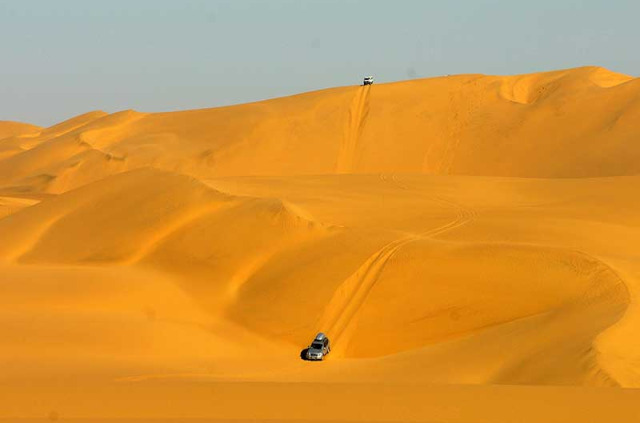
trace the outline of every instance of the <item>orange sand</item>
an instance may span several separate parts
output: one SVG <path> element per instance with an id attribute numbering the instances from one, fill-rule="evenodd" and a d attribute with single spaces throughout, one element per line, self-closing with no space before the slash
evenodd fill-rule
<path id="1" fill-rule="evenodd" d="M 0 421 L 93 421 L 126 421 L 138 418 L 200 418 L 243 421 L 626 422 L 640 422 L 640 251 L 640 125 L 640 87 L 638 80 L 597 67 L 508 77 L 462 75 L 364 87 L 343 87 L 244 105 L 173 113 L 91 112 L 46 129 L 12 122 L 0 122 L 0 393 Z M 302 362 L 298 354 L 318 330 L 328 333 L 335 347 L 323 363 Z"/>

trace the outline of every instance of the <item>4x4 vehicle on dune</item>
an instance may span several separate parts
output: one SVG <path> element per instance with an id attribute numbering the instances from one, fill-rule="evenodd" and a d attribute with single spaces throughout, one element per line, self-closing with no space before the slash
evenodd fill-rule
<path id="1" fill-rule="evenodd" d="M 326 355 L 330 353 L 330 343 L 328 337 L 323 333 L 318 333 L 315 338 L 309 346 L 306 353 L 306 359 L 315 361 L 319 360 L 323 360 Z"/>
<path id="2" fill-rule="evenodd" d="M 368 85 L 372 85 L 374 80 L 373 76 L 368 76 L 364 78 L 363 84 L 364 86 Z"/>

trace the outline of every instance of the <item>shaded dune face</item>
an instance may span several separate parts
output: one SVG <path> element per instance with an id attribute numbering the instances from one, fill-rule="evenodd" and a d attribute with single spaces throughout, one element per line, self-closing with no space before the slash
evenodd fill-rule
<path id="1" fill-rule="evenodd" d="M 639 306 L 640 269 L 639 244 L 640 106 L 637 79 L 593 67 L 508 77 L 463 75 L 359 87 L 342 87 L 238 106 L 170 113 L 91 112 L 47 128 L 0 121 L 0 360 L 12 363 L 0 377 L 0 398 L 7 397 L 27 381 L 55 393 L 50 382 L 78 378 L 70 415 L 89 416 L 99 390 L 143 389 L 113 408 L 116 416 L 143 416 L 152 389 L 173 389 L 181 383 L 241 385 L 236 381 L 272 385 L 307 383 L 375 387 L 384 385 L 477 384 L 640 387 Z M 333 351 L 322 364 L 299 361 L 300 353 L 318 331 L 329 335 Z M 0 403 L 0 418 L 6 409 L 18 415 L 33 402 L 26 394 L 16 405 Z M 174 395 L 188 403 L 192 391 L 188 390 Z M 202 410 L 213 410 L 209 391 Z"/>
<path id="2" fill-rule="evenodd" d="M 331 297 L 324 286 L 311 285 L 303 289 L 296 285 L 297 269 L 288 274 L 278 273 L 278 280 L 256 274 L 249 280 L 232 306 L 230 316 L 252 330 L 299 344 L 305 341 L 304 336 L 316 330 L 324 330 L 333 339 L 333 356 L 350 358 L 379 357 L 393 362 L 393 354 L 414 350 L 418 358 L 408 357 L 407 362 L 417 361 L 414 367 L 424 366 L 423 357 L 432 357 L 431 364 L 443 366 L 447 371 L 436 371 L 429 366 L 429 373 L 413 370 L 401 372 L 406 380 L 434 380 L 463 383 L 524 383 L 539 378 L 547 383 L 613 385 L 618 384 L 602 371 L 597 359 L 600 352 L 595 344 L 596 338 L 619 320 L 628 307 L 629 299 L 625 284 L 611 268 L 593 257 L 572 250 L 505 244 L 453 244 L 423 239 L 412 239 L 384 247 L 369 258 L 351 275 L 340 282 L 326 278 L 323 282 L 334 287 Z M 468 373 L 474 362 L 480 363 L 475 370 L 481 374 L 470 378 Z M 453 369 L 459 362 L 465 362 L 462 372 Z M 321 316 L 307 310 L 321 310 Z"/>
<path id="3" fill-rule="evenodd" d="M 443 245 L 427 241 L 416 241 L 404 245 L 387 258 L 385 266 L 374 275 L 369 268 L 359 269 L 357 277 L 344 282 L 360 286 L 340 288 L 350 293 L 334 297 L 327 307 L 327 327 L 330 334 L 341 342 L 336 350 L 348 356 L 380 356 L 447 340 L 489 327 L 537 315 L 569 309 L 582 310 L 587 317 L 590 308 L 605 302 L 611 313 L 610 325 L 617 321 L 628 300 L 624 285 L 616 274 L 604 264 L 592 258 L 570 251 L 504 244 L 487 244 Z M 599 323 L 594 329 L 594 336 L 602 330 Z M 338 316 L 333 315 L 333 308 L 338 310 Z M 359 295 L 358 290 L 369 291 Z"/>
<path id="4" fill-rule="evenodd" d="M 25 263 L 58 263 L 62 264 L 116 262 L 124 262 L 134 259 L 168 227 L 179 224 L 181 220 L 203 208 L 214 207 L 225 202 L 227 197 L 185 176 L 173 175 L 150 170 L 141 170 L 128 174 L 119 175 L 41 203 L 21 213 L 10 216 L 0 224 L 6 241 L 13 240 L 3 244 L 0 254 L 9 259 Z"/>

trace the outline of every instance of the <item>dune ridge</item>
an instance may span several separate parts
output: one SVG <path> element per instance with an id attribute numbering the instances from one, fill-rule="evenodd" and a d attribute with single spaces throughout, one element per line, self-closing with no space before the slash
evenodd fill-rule
<path id="1" fill-rule="evenodd" d="M 106 115 L 102 112 L 91 112 L 42 131 L 24 146 L 1 159 L 0 185 L 27 188 L 34 179 L 47 175 L 50 180 L 37 187 L 38 191 L 58 193 L 106 176 L 149 165 L 202 178 L 227 176 L 353 173 L 413 173 L 532 177 L 590 177 L 639 174 L 637 151 L 632 145 L 637 133 L 635 121 L 640 110 L 637 80 L 596 66 L 529 75 L 501 77 L 478 75 L 463 75 L 360 87 L 336 88 L 244 105 L 171 113 L 145 114 L 129 111 Z"/>
<path id="2" fill-rule="evenodd" d="M 537 399 L 553 397 L 597 422 L 599 400 L 620 405 L 610 416 L 615 421 L 636 421 L 640 382 L 640 351 L 635 340 L 640 321 L 640 256 L 640 210 L 639 80 L 595 66 L 514 76 L 458 75 L 367 86 L 340 87 L 236 106 L 162 113 L 92 111 L 48 128 L 0 121 L 0 360 L 7 364 L 0 378 L 0 418 L 48 416 L 53 410 L 66 418 L 139 418 L 172 417 L 282 419 L 293 421 L 310 415 L 304 398 L 317 397 L 336 405 L 330 420 L 374 421 L 568 421 L 559 409 L 538 404 Z M 331 355 L 321 364 L 300 360 L 301 351 L 320 330 L 334 343 Z M 455 415 L 415 401 L 436 397 L 455 408 L 458 399 L 472 397 L 479 413 L 464 410 Z M 496 392 L 530 402 L 527 416 L 505 413 L 496 404 Z M 393 406 L 374 417 L 367 392 L 385 392 L 380 398 L 393 398 Z M 232 406 L 250 398 L 259 412 L 233 410 Z M 345 394 L 359 400 L 344 406 Z M 283 398 L 297 401 L 282 409 Z"/>
<path id="3" fill-rule="evenodd" d="M 3 139 L 11 137 L 26 136 L 36 133 L 40 132 L 42 128 L 35 125 L 25 123 L 9 121 L 0 121 L 0 139 Z"/>

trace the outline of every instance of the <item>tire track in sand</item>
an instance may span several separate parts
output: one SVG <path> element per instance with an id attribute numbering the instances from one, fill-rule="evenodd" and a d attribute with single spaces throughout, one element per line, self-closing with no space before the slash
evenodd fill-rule
<path id="1" fill-rule="evenodd" d="M 341 339 L 369 295 L 383 271 L 388 261 L 403 247 L 410 243 L 423 238 L 428 238 L 456 228 L 466 224 L 475 218 L 476 213 L 466 207 L 440 197 L 433 197 L 434 201 L 442 205 L 454 208 L 456 217 L 445 224 L 431 229 L 421 234 L 412 235 L 395 240 L 387 244 L 373 254 L 349 277 L 345 280 L 335 292 L 319 321 L 318 327 L 332 337 L 334 345 Z M 390 180 L 396 183 L 396 177 L 392 176 Z M 386 177 L 380 177 L 387 182 Z M 404 184 L 403 189 L 409 188 Z"/>
<path id="2" fill-rule="evenodd" d="M 371 88 L 371 84 L 359 87 L 352 101 L 349 111 L 349 121 L 346 127 L 342 143 L 340 149 L 337 161 L 337 165 L 336 172 L 342 174 L 350 173 L 353 171 L 356 152 L 361 132 L 367 115 L 369 110 L 369 95 Z"/>

